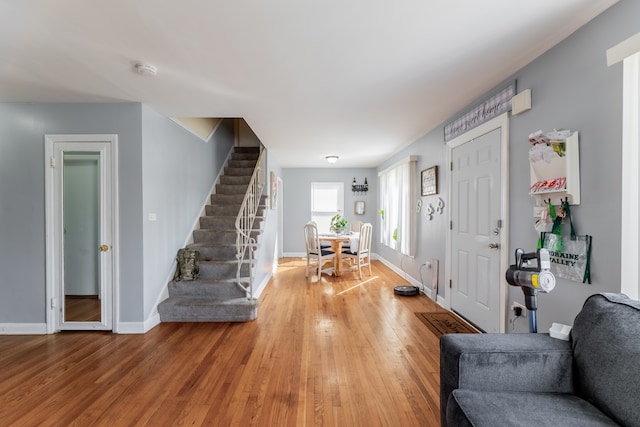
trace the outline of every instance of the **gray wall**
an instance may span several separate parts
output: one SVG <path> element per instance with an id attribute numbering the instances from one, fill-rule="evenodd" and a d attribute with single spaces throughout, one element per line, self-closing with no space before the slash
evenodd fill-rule
<path id="1" fill-rule="evenodd" d="M 141 320 L 142 308 L 142 229 L 140 219 L 142 215 L 142 192 L 141 108 L 140 104 L 40 104 L 0 103 L 0 255 L 0 323 L 45 323 L 45 183 L 44 134 L 119 134 L 120 208 L 120 247 L 121 320 Z"/>
<path id="2" fill-rule="evenodd" d="M 363 168 L 353 169 L 333 167 L 329 168 L 283 168 L 284 196 L 284 215 L 283 250 L 285 254 L 299 254 L 306 253 L 304 238 L 304 226 L 311 218 L 311 182 L 344 182 L 344 216 L 349 221 L 357 220 L 374 224 L 377 216 L 377 172 L 373 169 Z M 356 198 L 350 190 L 354 176 L 359 184 L 363 184 L 365 176 L 370 184 L 367 197 L 358 196 Z M 364 200 L 366 204 L 365 215 L 354 215 L 354 204 L 355 200 Z M 379 238 L 374 227 L 372 247 Z"/>
<path id="3" fill-rule="evenodd" d="M 183 246 L 195 222 L 200 215 L 202 206 L 208 196 L 220 170 L 233 145 L 233 122 L 229 120 L 223 121 L 209 141 L 205 142 L 187 131 L 173 121 L 142 105 L 142 169 L 143 197 L 142 204 L 143 214 L 141 218 L 143 231 L 144 318 L 138 320 L 146 320 L 154 311 L 156 303 L 172 273 L 172 266 L 177 250 Z M 149 221 L 148 216 L 151 212 L 156 214 L 156 221 Z"/>

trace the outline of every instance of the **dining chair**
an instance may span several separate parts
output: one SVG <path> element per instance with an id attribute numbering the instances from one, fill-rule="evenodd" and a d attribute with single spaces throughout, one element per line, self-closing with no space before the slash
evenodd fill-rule
<path id="1" fill-rule="evenodd" d="M 356 262 L 359 275 L 359 278 L 362 279 L 362 267 L 368 266 L 369 270 L 369 275 L 372 275 L 370 255 L 371 244 L 372 224 L 370 223 L 364 223 L 360 228 L 360 232 L 357 250 L 354 251 L 353 248 L 342 251 L 342 256 Z"/>
<path id="2" fill-rule="evenodd" d="M 329 242 L 323 242 L 321 239 L 320 246 L 322 249 L 326 249 L 331 248 L 331 244 L 327 243 Z M 317 227 L 317 223 L 314 221 L 312 220 L 307 223 L 308 224 L 312 224 Z"/>
<path id="3" fill-rule="evenodd" d="M 326 260 L 333 259 L 335 260 L 336 254 L 330 250 L 321 248 L 317 227 L 313 222 L 308 222 L 304 227 L 307 257 L 307 265 L 305 273 L 305 277 L 309 277 L 309 270 L 312 261 L 317 261 L 317 273 L 319 279 L 323 271 L 327 273 L 333 272 L 333 269 L 323 269 L 323 265 Z"/>
<path id="4" fill-rule="evenodd" d="M 350 224 L 350 231 L 353 232 L 359 232 L 361 227 L 363 223 L 362 221 L 355 220 L 357 221 L 351 221 Z"/>

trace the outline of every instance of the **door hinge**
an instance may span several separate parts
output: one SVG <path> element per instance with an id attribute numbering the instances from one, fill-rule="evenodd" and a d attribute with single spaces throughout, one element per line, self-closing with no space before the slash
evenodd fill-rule
<path id="1" fill-rule="evenodd" d="M 50 300 L 50 308 L 53 309 L 55 308 L 55 300 L 56 299 L 52 298 Z"/>
<path id="2" fill-rule="evenodd" d="M 55 168 L 56 166 L 56 160 L 54 156 L 50 156 L 50 166 L 51 168 Z"/>
<path id="3" fill-rule="evenodd" d="M 450 278 L 449 283 L 449 287 L 451 290 L 452 286 L 452 281 Z"/>
<path id="4" fill-rule="evenodd" d="M 501 229 L 502 227 L 503 222 L 501 221 L 503 220 L 499 219 L 497 221 L 497 227 Z"/>
<path id="5" fill-rule="evenodd" d="M 453 221 L 450 221 L 450 230 L 453 230 Z"/>
<path id="6" fill-rule="evenodd" d="M 450 171 L 453 171 L 454 170 L 453 166 L 453 162 L 450 162 Z"/>

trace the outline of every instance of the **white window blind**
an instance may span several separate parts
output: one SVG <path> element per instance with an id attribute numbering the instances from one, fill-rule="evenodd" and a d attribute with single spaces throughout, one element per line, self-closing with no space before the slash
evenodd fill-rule
<path id="1" fill-rule="evenodd" d="M 384 212 L 380 222 L 380 231 L 381 243 L 406 255 L 414 256 L 415 250 L 415 223 L 412 202 L 415 197 L 416 168 L 417 156 L 411 156 L 379 173 L 380 209 Z"/>
<path id="2" fill-rule="evenodd" d="M 324 182 L 322 183 L 311 183 L 311 219 L 317 223 L 319 233 L 329 233 L 330 219 L 339 212 L 343 215 L 344 209 L 344 182 Z"/>

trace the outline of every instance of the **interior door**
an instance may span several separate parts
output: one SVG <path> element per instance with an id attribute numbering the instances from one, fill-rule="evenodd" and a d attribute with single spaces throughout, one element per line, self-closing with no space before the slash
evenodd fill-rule
<path id="1" fill-rule="evenodd" d="M 501 205 L 501 129 L 498 128 L 468 141 L 452 149 L 451 154 L 452 167 L 451 174 L 451 269 L 451 308 L 486 332 L 500 332 L 501 307 L 502 303 L 501 292 L 500 236 L 502 232 Z"/>
<path id="2" fill-rule="evenodd" d="M 53 330 L 112 330 L 114 289 L 113 246 L 114 228 L 112 174 L 112 140 L 86 135 L 83 141 L 79 136 L 47 136 L 48 169 L 47 190 L 47 258 L 49 267 L 47 276 L 51 283 L 50 294 L 51 320 Z"/>

